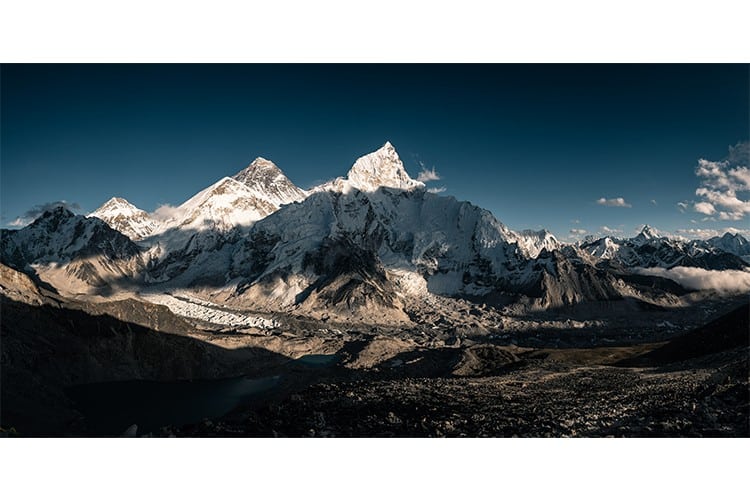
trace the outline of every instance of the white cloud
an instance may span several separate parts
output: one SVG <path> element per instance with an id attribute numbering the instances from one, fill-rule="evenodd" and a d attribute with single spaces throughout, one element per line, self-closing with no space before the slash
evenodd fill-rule
<path id="1" fill-rule="evenodd" d="M 570 233 L 574 235 L 583 235 L 587 234 L 588 231 L 586 229 L 576 228 L 572 228 L 571 230 L 570 228 Z"/>
<path id="2" fill-rule="evenodd" d="M 678 210 L 682 213 L 683 213 L 687 210 L 689 206 L 687 202 L 678 202 L 677 204 Z"/>
<path id="3" fill-rule="evenodd" d="M 750 170 L 746 167 L 740 167 L 733 169 L 729 170 L 729 176 L 733 179 L 738 183 L 738 190 L 745 191 L 750 190 Z"/>
<path id="4" fill-rule="evenodd" d="M 577 219 L 574 219 L 570 221 L 572 224 L 576 224 L 576 225 L 581 223 L 581 221 Z"/>
<path id="5" fill-rule="evenodd" d="M 633 206 L 627 202 L 621 197 L 608 199 L 603 197 L 596 201 L 597 204 L 605 206 L 616 207 L 622 207 L 629 208 Z"/>
<path id="6" fill-rule="evenodd" d="M 441 179 L 440 175 L 436 172 L 434 167 L 431 169 L 426 168 L 424 164 L 420 161 L 420 165 L 422 168 L 419 174 L 418 173 L 417 181 L 426 183 L 427 182 L 436 181 Z"/>
<path id="7" fill-rule="evenodd" d="M 656 200 L 655 199 L 651 199 L 650 201 L 653 205 L 657 206 L 658 204 Z"/>
<path id="8" fill-rule="evenodd" d="M 694 205 L 695 210 L 710 216 L 717 211 L 720 220 L 740 220 L 750 213 L 750 201 L 744 193 L 750 192 L 750 169 L 748 169 L 748 142 L 741 142 L 734 146 L 730 146 L 727 159 L 720 161 L 712 161 L 701 158 L 695 171 L 700 180 L 700 187 L 694 191 L 696 195 L 701 197 L 705 200 Z"/>
<path id="9" fill-rule="evenodd" d="M 609 228 L 609 227 L 605 225 L 606 226 L 601 226 L 600 229 L 602 232 L 615 234 L 619 234 L 623 233 L 623 229 L 617 229 Z"/>
<path id="10" fill-rule="evenodd" d="M 24 226 L 30 223 L 31 221 L 32 220 L 21 218 L 23 217 L 17 217 L 17 218 L 10 222 L 8 225 L 12 227 L 19 227 Z"/>
<path id="11" fill-rule="evenodd" d="M 639 269 L 635 271 L 639 274 L 664 277 L 672 280 L 687 288 L 695 290 L 715 290 L 725 292 L 738 293 L 742 293 L 750 291 L 750 272 L 735 270 L 716 271 L 697 268 L 679 266 L 671 269 L 657 268 Z"/>
<path id="12" fill-rule="evenodd" d="M 699 202 L 694 204 L 694 211 L 707 215 L 713 215 L 716 211 L 714 205 L 708 202 Z"/>
<path id="13" fill-rule="evenodd" d="M 446 191 L 446 188 L 444 187 L 436 187 L 438 188 L 433 188 L 427 189 L 427 192 L 435 194 L 438 194 Z"/>
<path id="14" fill-rule="evenodd" d="M 176 217 L 180 214 L 181 210 L 177 207 L 167 204 L 162 204 L 155 210 L 150 214 L 153 218 L 161 221 L 165 221 Z"/>

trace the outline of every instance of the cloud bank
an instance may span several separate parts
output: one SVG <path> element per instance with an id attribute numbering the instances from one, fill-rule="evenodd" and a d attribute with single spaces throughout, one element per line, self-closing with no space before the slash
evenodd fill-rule
<path id="1" fill-rule="evenodd" d="M 750 272 L 735 270 L 716 271 L 697 268 L 679 266 L 671 269 L 656 268 L 636 269 L 636 273 L 644 275 L 657 276 L 673 280 L 686 288 L 694 290 L 716 290 L 722 292 L 742 293 L 750 291 Z"/>
<path id="2" fill-rule="evenodd" d="M 155 219 L 159 221 L 167 221 L 171 219 L 175 218 L 181 214 L 180 208 L 167 204 L 163 204 L 158 207 L 151 213 L 149 215 Z"/>

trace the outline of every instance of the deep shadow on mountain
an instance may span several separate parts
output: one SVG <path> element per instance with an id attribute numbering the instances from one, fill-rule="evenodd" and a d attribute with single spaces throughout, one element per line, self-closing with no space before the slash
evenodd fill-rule
<path id="1" fill-rule="evenodd" d="M 621 361 L 617 366 L 646 367 L 657 367 L 686 361 L 695 358 L 705 356 L 732 349 L 750 347 L 750 305 L 746 304 L 690 332 L 672 339 L 664 345 L 652 351 L 634 358 Z"/>
<path id="2" fill-rule="evenodd" d="M 189 336 L 162 332 L 134 323 L 120 320 L 109 314 L 94 314 L 82 310 L 48 304 L 34 306 L 14 301 L 1 296 L 2 320 L 0 324 L 2 359 L 2 402 L 0 413 L 3 428 L 13 427 L 22 435 L 49 435 L 86 434 L 85 422 L 64 392 L 65 388 L 81 384 L 123 380 L 142 380 L 165 381 L 224 378 L 242 375 L 264 374 L 289 361 L 288 357 L 257 347 L 225 349 Z M 173 329 L 178 323 L 165 327 Z"/>

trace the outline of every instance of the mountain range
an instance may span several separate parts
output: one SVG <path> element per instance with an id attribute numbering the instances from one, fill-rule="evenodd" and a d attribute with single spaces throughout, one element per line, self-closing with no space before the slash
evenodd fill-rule
<path id="1" fill-rule="evenodd" d="M 273 162 L 260 157 L 232 177 L 224 177 L 158 218 L 116 196 L 86 217 L 61 208 L 46 212 L 28 226 L 18 230 L 2 230 L 1 261 L 68 296 L 136 295 L 147 300 L 161 295 L 189 296 L 193 304 L 205 303 L 204 307 L 277 313 L 371 323 L 408 323 L 416 310 L 428 309 L 436 298 L 462 298 L 493 305 L 545 309 L 574 306 L 585 303 L 628 299 L 656 304 L 671 300 L 680 286 L 665 279 L 645 283 L 635 277 L 639 268 L 693 267 L 708 270 L 744 270 L 750 261 L 750 242 L 738 233 L 704 240 L 684 241 L 662 236 L 648 225 L 634 238 L 603 238 L 565 245 L 547 231 L 513 231 L 488 211 L 468 202 L 428 191 L 423 183 L 409 177 L 394 147 L 389 143 L 357 160 L 346 175 L 305 191 L 294 185 Z"/>

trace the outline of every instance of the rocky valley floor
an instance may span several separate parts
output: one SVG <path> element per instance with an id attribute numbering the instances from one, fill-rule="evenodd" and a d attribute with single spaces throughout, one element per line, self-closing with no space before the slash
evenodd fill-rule
<path id="1" fill-rule="evenodd" d="M 500 374 L 485 376 L 400 376 L 395 369 L 388 373 L 352 377 L 329 375 L 322 381 L 302 390 L 251 409 L 241 409 L 222 419 L 162 431 L 163 435 L 192 436 L 314 436 L 327 437 L 452 436 L 503 437 L 520 436 L 549 437 L 570 436 L 748 436 L 748 350 L 744 347 L 684 362 L 657 367 L 625 367 L 602 364 L 627 354 L 623 348 L 596 353 L 600 359 L 594 360 L 585 352 L 530 351 Z"/>
<path id="2" fill-rule="evenodd" d="M 174 314 L 165 306 L 131 299 L 99 303 L 79 302 L 39 289 L 19 275 L 13 275 L 15 282 L 2 293 L 2 404 L 0 411 L 2 434 L 26 436 L 287 436 L 292 437 L 479 436 L 750 436 L 749 376 L 750 310 L 744 297 L 710 299 L 678 311 L 644 310 L 621 304 L 607 316 L 599 308 L 573 320 L 550 316 L 510 317 L 462 302 L 439 317 L 406 328 L 362 327 L 288 317 L 270 318 L 271 322 L 216 329 Z M 75 390 L 93 386 L 100 392 L 89 393 L 89 408 L 74 397 Z"/>

